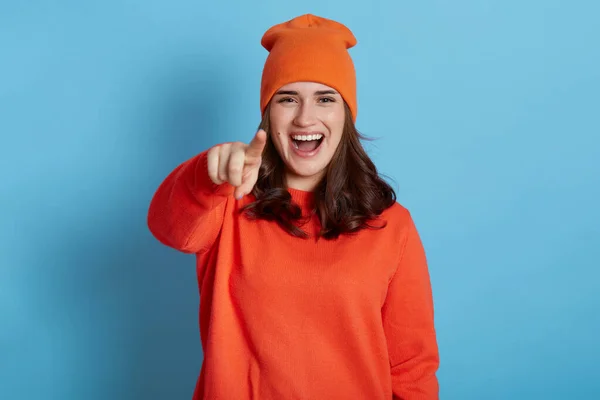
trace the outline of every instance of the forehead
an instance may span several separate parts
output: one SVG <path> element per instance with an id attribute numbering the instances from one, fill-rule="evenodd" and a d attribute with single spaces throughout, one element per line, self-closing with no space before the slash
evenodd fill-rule
<path id="1" fill-rule="evenodd" d="M 309 93 L 311 94 L 317 91 L 336 90 L 331 87 L 317 82 L 294 82 L 285 85 L 280 88 L 279 91 L 295 91 L 301 93 Z"/>

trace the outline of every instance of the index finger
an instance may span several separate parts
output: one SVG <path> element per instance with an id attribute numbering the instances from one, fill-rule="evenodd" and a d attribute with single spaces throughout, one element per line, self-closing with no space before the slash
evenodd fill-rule
<path id="1" fill-rule="evenodd" d="M 250 143 L 246 151 L 246 157 L 257 158 L 261 157 L 264 148 L 267 140 L 267 136 L 266 132 L 261 128 L 256 134 Z"/>

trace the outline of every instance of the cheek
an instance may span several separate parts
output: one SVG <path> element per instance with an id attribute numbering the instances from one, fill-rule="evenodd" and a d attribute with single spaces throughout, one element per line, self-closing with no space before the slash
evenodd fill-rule
<path id="1" fill-rule="evenodd" d="M 323 115 L 323 120 L 327 122 L 332 128 L 335 127 L 343 126 L 345 122 L 345 109 L 339 106 L 334 107 L 329 107 Z"/>
<path id="2" fill-rule="evenodd" d="M 339 130 L 336 130 L 333 141 L 334 146 L 333 147 L 332 151 L 335 152 L 341 141 L 341 138 L 343 133 L 342 129 L 337 129 Z"/>
<path id="3" fill-rule="evenodd" d="M 287 110 L 283 107 L 276 105 L 271 108 L 270 115 L 270 121 L 271 127 L 279 129 L 285 128 L 285 126 L 289 124 L 290 120 L 289 110 Z"/>
<path id="4" fill-rule="evenodd" d="M 326 120 L 329 129 L 332 135 L 333 142 L 337 145 L 339 142 L 343 133 L 345 122 L 345 115 L 343 110 L 332 110 L 327 116 Z"/>
<path id="5" fill-rule="evenodd" d="M 272 133 L 272 139 L 280 155 L 282 150 L 285 147 L 287 139 L 284 134 L 287 130 L 287 127 L 289 123 L 289 118 L 286 114 L 285 111 L 278 107 L 274 107 L 271 111 L 270 120 L 270 128 Z"/>
<path id="6" fill-rule="evenodd" d="M 272 130 L 271 137 L 271 139 L 276 149 L 280 156 L 283 156 L 285 146 L 283 134 L 275 127 L 271 126 Z"/>

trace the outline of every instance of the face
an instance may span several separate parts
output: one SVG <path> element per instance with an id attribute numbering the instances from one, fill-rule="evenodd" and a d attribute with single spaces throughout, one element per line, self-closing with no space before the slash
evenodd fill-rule
<path id="1" fill-rule="evenodd" d="M 341 139 L 345 120 L 344 102 L 340 94 L 332 88 L 322 84 L 311 82 L 296 82 L 281 87 L 272 98 L 270 109 L 270 116 L 271 138 L 286 167 L 286 177 L 288 187 L 303 190 L 312 190 L 321 179 L 337 148 Z"/>

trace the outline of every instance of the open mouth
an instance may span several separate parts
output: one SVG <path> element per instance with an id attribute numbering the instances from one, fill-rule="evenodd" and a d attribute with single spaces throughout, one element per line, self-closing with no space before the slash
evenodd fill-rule
<path id="1" fill-rule="evenodd" d="M 294 148 L 302 152 L 312 152 L 316 150 L 321 144 L 323 140 L 324 136 L 321 134 L 315 134 L 313 135 L 295 135 L 291 137 Z"/>

